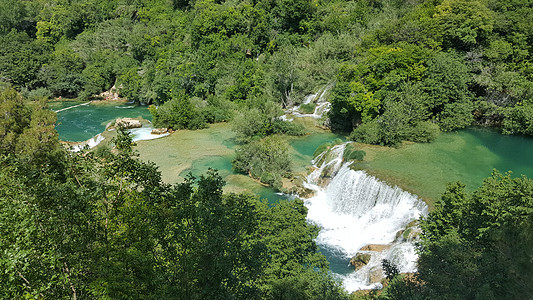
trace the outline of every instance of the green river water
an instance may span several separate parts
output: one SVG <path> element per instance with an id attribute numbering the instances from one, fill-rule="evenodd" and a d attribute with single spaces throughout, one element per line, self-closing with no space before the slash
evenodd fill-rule
<path id="1" fill-rule="evenodd" d="M 434 142 L 427 144 L 408 144 L 397 149 L 384 147 L 360 145 L 367 153 L 365 161 L 357 166 L 382 179 L 398 185 L 407 190 L 421 196 L 430 203 L 439 198 L 448 182 L 461 181 L 467 185 L 467 189 L 472 190 L 480 186 L 483 179 L 489 176 L 494 168 L 502 172 L 512 171 L 515 177 L 523 174 L 533 178 L 533 138 L 501 135 L 497 131 L 481 128 L 472 128 L 452 133 L 442 133 Z M 205 173 L 209 167 L 215 168 L 228 183 L 231 191 L 248 190 L 253 191 L 271 200 L 279 198 L 271 189 L 262 186 L 243 175 L 237 174 L 230 167 L 236 145 L 229 124 L 212 124 L 209 129 L 194 131 L 179 131 L 170 136 L 154 140 L 138 142 L 136 149 L 140 154 L 141 159 L 155 162 L 160 168 L 164 180 L 171 183 L 180 182 L 189 171 L 196 176 Z M 146 107 L 122 103 L 109 103 L 105 104 L 80 106 L 59 112 L 57 129 L 60 139 L 70 141 L 84 141 L 104 131 L 106 124 L 119 117 L 141 117 L 150 120 L 150 115 Z M 311 129 L 311 135 L 289 139 L 293 161 L 293 167 L 296 172 L 305 172 L 311 161 L 313 152 L 322 143 L 332 141 L 340 136 L 323 130 Z M 55 110 L 78 104 L 81 102 L 58 102 L 50 105 Z"/>
<path id="2" fill-rule="evenodd" d="M 100 103 L 96 105 L 91 104 L 64 110 L 57 113 L 57 121 L 56 130 L 58 131 L 60 139 L 67 141 L 78 142 L 87 140 L 104 131 L 107 124 L 119 117 L 130 117 L 134 118 L 141 117 L 151 121 L 151 116 L 146 106 L 141 106 L 125 103 Z M 83 102 L 68 101 L 50 102 L 50 108 L 54 110 L 62 109 L 83 103 Z"/>
<path id="3" fill-rule="evenodd" d="M 375 175 L 387 181 L 392 182 L 426 199 L 429 203 L 440 198 L 448 182 L 460 181 L 466 184 L 467 190 L 471 191 L 479 187 L 485 178 L 490 176 L 491 172 L 495 169 L 503 173 L 512 171 L 513 176 L 525 175 L 533 179 L 533 138 L 520 136 L 511 136 L 503 135 L 494 130 L 474 127 L 456 132 L 441 134 L 434 142 L 427 144 L 416 144 L 404 145 L 399 149 L 362 146 L 367 151 L 368 161 L 359 165 Z"/>
<path id="4" fill-rule="evenodd" d="M 533 178 L 533 138 L 500 135 L 497 131 L 480 128 L 472 128 L 452 133 L 443 133 L 434 142 L 427 144 L 405 144 L 398 149 L 393 148 L 358 144 L 367 154 L 364 161 L 354 165 L 383 180 L 398 185 L 404 189 L 421 197 L 431 206 L 440 197 L 448 182 L 461 181 L 465 183 L 470 191 L 480 186 L 484 178 L 489 176 L 494 168 L 502 172 L 513 170 L 513 176 L 526 175 Z M 180 182 L 189 173 L 198 176 L 205 174 L 210 167 L 216 169 L 227 183 L 224 191 L 231 192 L 251 191 L 272 203 L 287 197 L 276 193 L 273 189 L 261 185 L 246 175 L 233 172 L 231 163 L 236 145 L 233 132 L 230 125 L 226 123 L 211 124 L 208 129 L 195 131 L 181 130 L 162 138 L 137 142 L 135 148 L 142 160 L 154 162 L 159 167 L 164 181 L 170 183 Z M 86 105 L 59 112 L 57 129 L 61 140 L 84 141 L 103 131 L 107 123 L 119 117 L 140 117 L 151 119 L 146 107 L 130 106 L 126 104 L 117 105 Z M 288 138 L 294 171 L 304 176 L 308 171 L 314 151 L 319 145 L 344 137 L 309 126 L 309 120 L 298 120 L 306 125 L 312 134 L 302 137 Z M 321 247 L 321 251 L 329 261 L 331 270 L 337 274 L 347 275 L 353 272 L 344 253 L 338 253 L 330 247 Z M 60 103 L 51 109 L 57 110 L 75 103 Z"/>

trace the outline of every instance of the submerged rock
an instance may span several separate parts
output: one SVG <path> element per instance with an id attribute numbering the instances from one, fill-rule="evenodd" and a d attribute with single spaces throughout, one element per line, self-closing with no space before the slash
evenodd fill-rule
<path id="1" fill-rule="evenodd" d="M 355 267 L 355 270 L 358 270 L 366 265 L 367 265 L 371 258 L 371 254 L 359 253 L 357 253 L 356 256 L 352 257 L 349 263 Z"/>
<path id="2" fill-rule="evenodd" d="M 392 246 L 389 244 L 370 244 L 361 248 L 360 251 L 369 251 L 380 252 L 386 250 L 387 250 Z"/>
<path id="3" fill-rule="evenodd" d="M 369 283 L 376 283 L 381 282 L 382 279 L 384 279 L 384 274 L 383 270 L 381 266 L 375 266 L 371 268 L 369 272 Z"/>

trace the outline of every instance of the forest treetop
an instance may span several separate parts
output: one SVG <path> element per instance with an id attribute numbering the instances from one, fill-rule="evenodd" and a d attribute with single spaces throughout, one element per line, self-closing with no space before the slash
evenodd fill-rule
<path id="1" fill-rule="evenodd" d="M 131 100 L 159 105 L 161 112 L 157 116 L 163 125 L 180 128 L 200 128 L 207 123 L 230 120 L 236 111 L 256 109 L 267 114 L 272 103 L 282 108 L 300 103 L 304 96 L 333 81 L 335 85 L 329 98 L 333 105 L 329 117 L 332 129 L 349 132 L 356 128 L 351 138 L 364 142 L 393 145 L 403 140 L 430 141 L 442 130 L 460 129 L 473 123 L 502 127 L 504 133 L 532 135 L 533 131 L 533 67 L 531 63 L 533 24 L 528 16 L 533 13 L 530 0 L 470 0 L 412 1 L 401 0 L 319 1 L 297 0 L 230 1 L 126 0 L 43 0 L 35 1 L 5 0 L 0 5 L 0 80 L 21 90 L 26 97 L 55 96 L 89 98 L 115 85 L 120 88 L 120 94 Z M 176 111 L 176 106 L 187 107 Z"/>

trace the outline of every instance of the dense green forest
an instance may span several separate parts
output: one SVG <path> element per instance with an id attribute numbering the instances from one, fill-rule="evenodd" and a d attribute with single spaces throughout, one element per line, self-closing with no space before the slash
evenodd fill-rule
<path id="1" fill-rule="evenodd" d="M 176 128 L 203 128 L 207 123 L 230 120 L 233 116 L 250 112 L 264 116 L 261 122 L 250 120 L 247 124 L 251 135 L 289 131 L 293 128 L 271 128 L 273 119 L 281 114 L 281 109 L 300 103 L 305 95 L 328 83 L 335 83 L 330 98 L 332 110 L 326 123 L 336 130 L 351 132 L 354 140 L 393 146 L 403 140 L 431 141 L 439 132 L 459 129 L 474 123 L 501 127 L 504 133 L 532 135 L 533 131 L 533 67 L 531 61 L 533 38 L 532 3 L 528 0 L 477 0 L 409 1 L 405 0 L 313 1 L 303 0 L 225 1 L 135 0 L 41 0 L 33 1 L 5 0 L 0 3 L 0 80 L 15 87 L 27 97 L 78 97 L 85 100 L 116 85 L 122 96 L 135 101 L 154 104 L 152 111 L 156 124 Z"/>
<path id="2" fill-rule="evenodd" d="M 96 152 L 70 153 L 60 144 L 54 129 L 55 115 L 40 102 L 29 105 L 13 89 L 0 93 L 0 270 L 0 299 L 343 299 L 347 296 L 329 274 L 327 262 L 314 241 L 319 228 L 306 222 L 307 210 L 301 200 L 279 202 L 271 207 L 253 194 L 222 194 L 224 183 L 215 170 L 199 178 L 189 177 L 182 183 L 173 186 L 163 183 L 155 165 L 139 161 L 131 147 L 131 138 L 125 130 L 114 141 L 116 147 L 113 151 L 103 148 Z"/>
<path id="3" fill-rule="evenodd" d="M 115 149 L 101 148 L 95 152 L 69 153 L 59 142 L 54 126 L 56 118 L 43 101 L 27 102 L 13 89 L 4 89 L 0 94 L 0 267 L 0 299 L 331 299 L 345 299 L 349 297 L 330 275 L 327 262 L 315 243 L 319 228 L 306 222 L 307 209 L 301 200 L 282 201 L 272 206 L 250 194 L 223 194 L 224 183 L 215 170 L 199 178 L 189 177 L 183 182 L 173 186 L 163 183 L 156 166 L 140 161 L 133 150 L 129 133 L 123 130 L 114 141 Z M 532 283 L 533 180 L 494 173 L 477 191 L 468 194 L 461 183 L 450 184 L 434 211 L 421 221 L 422 233 L 418 248 L 420 256 L 417 273 L 410 276 L 398 274 L 396 267 L 383 261 L 388 283 L 381 294 L 371 293 L 362 298 L 369 299 L 526 299 L 533 296 Z M 360 160 L 360 154 L 351 149 L 345 155 Z M 264 143 L 276 143 L 280 141 L 266 139 Z"/>
<path id="4" fill-rule="evenodd" d="M 349 134 L 354 141 L 395 146 L 404 140 L 428 143 L 440 133 L 475 124 L 498 127 L 506 134 L 533 135 L 533 18 L 532 0 L 363 0 L 357 1 L 297 0 L 201 1 L 165 0 L 1 0 L 0 5 L 0 281 L 0 299 L 343 299 L 348 297 L 329 273 L 327 263 L 314 242 L 318 228 L 306 222 L 306 209 L 301 200 L 285 201 L 270 207 L 252 194 L 222 194 L 223 182 L 215 171 L 173 186 L 163 183 L 155 165 L 140 162 L 131 147 L 131 138 L 124 132 L 115 140 L 116 148 L 73 154 L 63 148 L 54 129 L 56 118 L 43 99 L 56 97 L 90 99 L 115 85 L 123 98 L 151 105 L 154 124 L 163 127 L 198 129 L 214 122 L 231 121 L 241 143 L 234 164 L 235 168 L 275 186 L 289 169 L 286 145 L 276 134 L 303 135 L 304 128 L 279 119 L 285 109 L 302 102 L 304 96 L 330 84 L 331 111 L 322 124 Z M 452 184 L 421 227 L 419 273 L 409 276 L 395 274 L 394 266 L 384 264 L 390 282 L 380 295 L 367 296 L 384 299 L 532 299 L 532 247 L 533 185 L 532 180 L 493 173 L 478 190 L 468 195 L 460 183 Z"/>

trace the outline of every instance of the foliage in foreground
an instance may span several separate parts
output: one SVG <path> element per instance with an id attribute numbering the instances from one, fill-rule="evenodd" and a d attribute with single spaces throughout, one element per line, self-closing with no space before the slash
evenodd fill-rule
<path id="1" fill-rule="evenodd" d="M 464 184 L 454 183 L 449 185 L 440 202 L 426 219 L 421 220 L 422 233 L 419 249 L 418 273 L 409 277 L 398 277 L 392 280 L 381 296 L 384 299 L 529 299 L 533 297 L 533 239 L 531 233 L 533 229 L 533 180 L 525 177 L 512 178 L 510 174 L 502 174 L 494 172 L 491 177 L 487 178 L 479 189 L 471 193 L 466 193 Z"/>
<path id="2" fill-rule="evenodd" d="M 76 154 L 65 152 L 53 129 L 54 119 L 46 119 L 53 113 L 37 105 L 28 106 L 16 92 L 7 89 L 0 96 L 0 268 L 0 298 L 13 299 L 103 299 L 345 299 L 346 295 L 328 273 L 327 262 L 314 241 L 319 229 L 306 222 L 306 209 L 301 200 L 279 202 L 272 207 L 250 194 L 223 194 L 222 189 L 224 182 L 214 170 L 199 178 L 188 177 L 183 183 L 172 186 L 163 183 L 155 165 L 140 161 L 132 150 L 130 136 L 122 130 L 115 141 L 116 149 Z"/>

